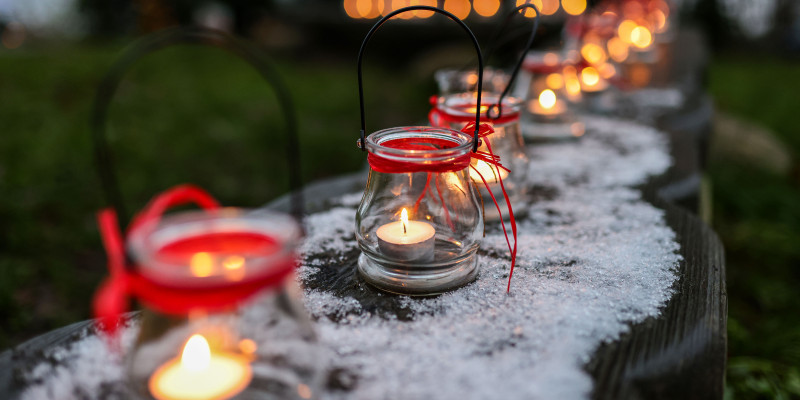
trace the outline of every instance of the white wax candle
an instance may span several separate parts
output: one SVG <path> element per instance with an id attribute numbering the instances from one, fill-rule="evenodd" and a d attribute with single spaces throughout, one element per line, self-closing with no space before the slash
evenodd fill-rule
<path id="1" fill-rule="evenodd" d="M 409 220 L 407 210 L 403 208 L 401 214 L 401 220 L 388 223 L 379 227 L 376 232 L 378 240 L 379 248 L 383 254 L 391 258 L 404 261 L 432 261 L 434 257 L 435 231 L 432 225 L 426 222 Z"/>
<path id="2" fill-rule="evenodd" d="M 170 360 L 158 368 L 151 377 L 149 381 L 149 389 L 154 398 L 161 400 L 197 400 L 226 399 L 234 396 L 246 388 L 252 379 L 252 370 L 248 359 L 244 356 L 228 353 L 211 352 L 208 343 L 202 335 L 193 335 L 185 345 L 181 357 Z"/>

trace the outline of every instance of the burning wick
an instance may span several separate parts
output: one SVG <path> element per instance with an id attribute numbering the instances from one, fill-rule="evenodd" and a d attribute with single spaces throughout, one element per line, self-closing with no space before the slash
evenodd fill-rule
<path id="1" fill-rule="evenodd" d="M 546 109 L 551 109 L 555 106 L 556 102 L 556 96 L 554 92 L 549 89 L 545 89 L 547 90 L 542 91 L 539 97 L 539 101 L 542 106 Z"/>
<path id="2" fill-rule="evenodd" d="M 401 212 L 401 216 L 400 221 L 393 221 L 379 227 L 376 232 L 379 248 L 382 254 L 398 261 L 405 261 L 426 262 L 434 260 L 435 232 L 435 228 L 427 222 L 410 220 L 407 211 L 404 207 Z"/>
<path id="3" fill-rule="evenodd" d="M 408 215 L 407 210 L 403 207 L 401 214 L 401 222 L 403 229 L 403 234 L 406 235 L 407 233 L 408 219 Z"/>

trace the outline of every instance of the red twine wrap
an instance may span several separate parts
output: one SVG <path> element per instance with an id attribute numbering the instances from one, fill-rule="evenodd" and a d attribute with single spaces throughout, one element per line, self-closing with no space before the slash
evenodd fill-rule
<path id="1" fill-rule="evenodd" d="M 441 109 L 438 100 L 438 96 L 431 96 L 430 101 L 432 108 L 429 114 L 429 120 L 433 126 L 442 127 L 447 127 L 451 124 L 456 123 L 466 123 L 471 122 L 474 128 L 475 115 L 476 111 L 474 102 L 465 101 L 460 104 L 447 105 L 448 110 Z M 499 106 L 493 103 L 489 104 L 485 103 L 481 105 L 481 109 L 480 122 L 489 122 L 494 125 L 502 125 L 513 121 L 519 118 L 520 114 L 520 110 L 510 110 L 503 108 L 503 112 L 501 116 L 497 118 L 488 118 L 489 110 Z M 475 132 L 468 132 L 467 133 L 472 134 Z M 483 110 L 484 106 L 487 109 Z"/>
<path id="2" fill-rule="evenodd" d="M 516 260 L 517 248 L 517 227 L 509 197 L 505 189 L 499 170 L 511 171 L 502 165 L 499 156 L 494 155 L 488 140 L 483 140 L 489 152 L 482 151 L 472 152 L 447 160 L 434 162 L 402 161 L 392 160 L 370 152 L 368 156 L 368 162 L 373 171 L 385 173 L 406 173 L 425 172 L 429 173 L 427 183 L 415 205 L 415 211 L 430 186 L 431 173 L 457 172 L 469 167 L 480 176 L 498 211 L 502 215 L 500 207 L 490 189 L 488 182 L 471 164 L 472 159 L 483 161 L 494 167 L 507 206 L 514 242 L 512 246 L 504 221 L 501 220 L 501 225 L 511 256 L 511 264 L 507 291 L 510 291 L 510 287 Z M 409 150 L 430 150 L 432 145 L 441 148 L 452 148 L 457 146 L 454 142 L 442 139 L 432 138 L 403 138 L 385 141 L 380 145 L 391 148 Z M 478 132 L 480 138 L 484 138 L 495 132 L 489 124 L 481 123 Z M 472 135 L 476 129 L 474 119 L 461 129 L 462 132 Z M 445 215 L 446 220 L 451 224 L 449 215 Z M 443 208 L 447 214 L 447 207 Z M 438 179 L 436 184 L 438 190 Z"/>
<path id="3" fill-rule="evenodd" d="M 140 272 L 133 266 L 126 267 L 125 244 L 114 209 L 104 209 L 98 213 L 97 218 L 104 246 L 107 252 L 110 275 L 100 286 L 93 299 L 93 311 L 100 329 L 113 336 L 121 320 L 121 314 L 128 310 L 128 299 L 134 297 L 150 308 L 169 315 L 185 315 L 196 309 L 214 312 L 233 308 L 268 286 L 279 284 L 295 268 L 295 260 L 291 257 L 269 268 L 265 273 L 234 282 L 228 281 L 197 285 L 190 285 L 185 282 L 171 283 L 158 282 Z M 155 197 L 142 212 L 134 218 L 129 232 L 147 227 L 153 227 L 168 208 L 192 202 L 209 211 L 219 209 L 218 202 L 200 188 L 182 184 Z M 178 253 L 185 254 L 227 247 L 219 235 L 208 234 L 195 236 L 168 244 L 162 250 L 172 256 Z M 274 239 L 264 235 L 252 233 L 235 233 L 230 235 L 245 245 L 258 240 L 265 244 L 280 248 Z"/>

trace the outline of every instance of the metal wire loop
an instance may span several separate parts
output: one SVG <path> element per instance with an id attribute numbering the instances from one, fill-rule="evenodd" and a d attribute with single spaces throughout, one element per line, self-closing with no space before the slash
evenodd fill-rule
<path id="1" fill-rule="evenodd" d="M 483 77 L 483 59 L 479 44 L 474 34 L 461 19 L 449 12 L 439 8 L 419 5 L 406 7 L 399 9 L 388 14 L 382 18 L 370 29 L 361 45 L 358 56 L 358 85 L 361 123 L 360 136 L 360 147 L 362 151 L 366 151 L 366 128 L 362 73 L 362 61 L 364 52 L 367 44 L 376 31 L 387 21 L 393 17 L 399 14 L 410 11 L 421 10 L 432 11 L 446 16 L 461 26 L 463 30 L 467 33 L 472 41 L 478 56 L 478 80 L 477 103 L 481 104 L 481 96 Z M 477 152 L 479 140 L 480 107 L 476 107 L 475 128 L 473 143 L 473 152 Z"/>
<path id="2" fill-rule="evenodd" d="M 104 77 L 97 89 L 90 121 L 96 166 L 106 199 L 106 203 L 115 208 L 123 226 L 126 226 L 129 216 L 126 211 L 112 159 L 112 155 L 106 136 L 106 122 L 109 105 L 125 74 L 135 62 L 149 54 L 170 46 L 180 44 L 196 44 L 217 47 L 239 57 L 255 68 L 262 77 L 273 87 L 281 111 L 285 117 L 288 137 L 287 148 L 287 159 L 289 166 L 289 184 L 293 199 L 291 212 L 296 219 L 301 219 L 303 213 L 297 119 L 289 91 L 272 65 L 258 48 L 221 31 L 200 27 L 179 27 L 165 30 L 143 37 L 125 49 L 120 57 L 111 67 Z"/>

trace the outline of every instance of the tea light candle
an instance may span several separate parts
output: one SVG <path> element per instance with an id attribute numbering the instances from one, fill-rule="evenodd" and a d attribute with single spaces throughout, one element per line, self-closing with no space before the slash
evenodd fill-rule
<path id="1" fill-rule="evenodd" d="M 432 261 L 434 257 L 435 230 L 432 225 L 426 222 L 409 220 L 407 210 L 403 208 L 401 214 L 401 220 L 383 225 L 377 229 L 376 233 L 380 250 L 383 254 L 392 258 L 404 261 Z"/>
<path id="2" fill-rule="evenodd" d="M 195 334 L 187 341 L 180 358 L 174 358 L 157 369 L 151 377 L 149 383 L 149 389 L 154 398 L 161 400 L 192 400 L 225 399 L 232 397 L 246 388 L 252 379 L 252 370 L 249 361 L 246 357 L 230 353 L 211 352 L 207 340 L 201 335 Z"/>
<path id="3" fill-rule="evenodd" d="M 566 109 L 566 105 L 563 100 L 557 98 L 555 92 L 549 89 L 546 89 L 542 91 L 537 100 L 534 100 L 529 103 L 529 110 L 534 114 L 541 116 L 557 116 L 563 114 Z"/>

